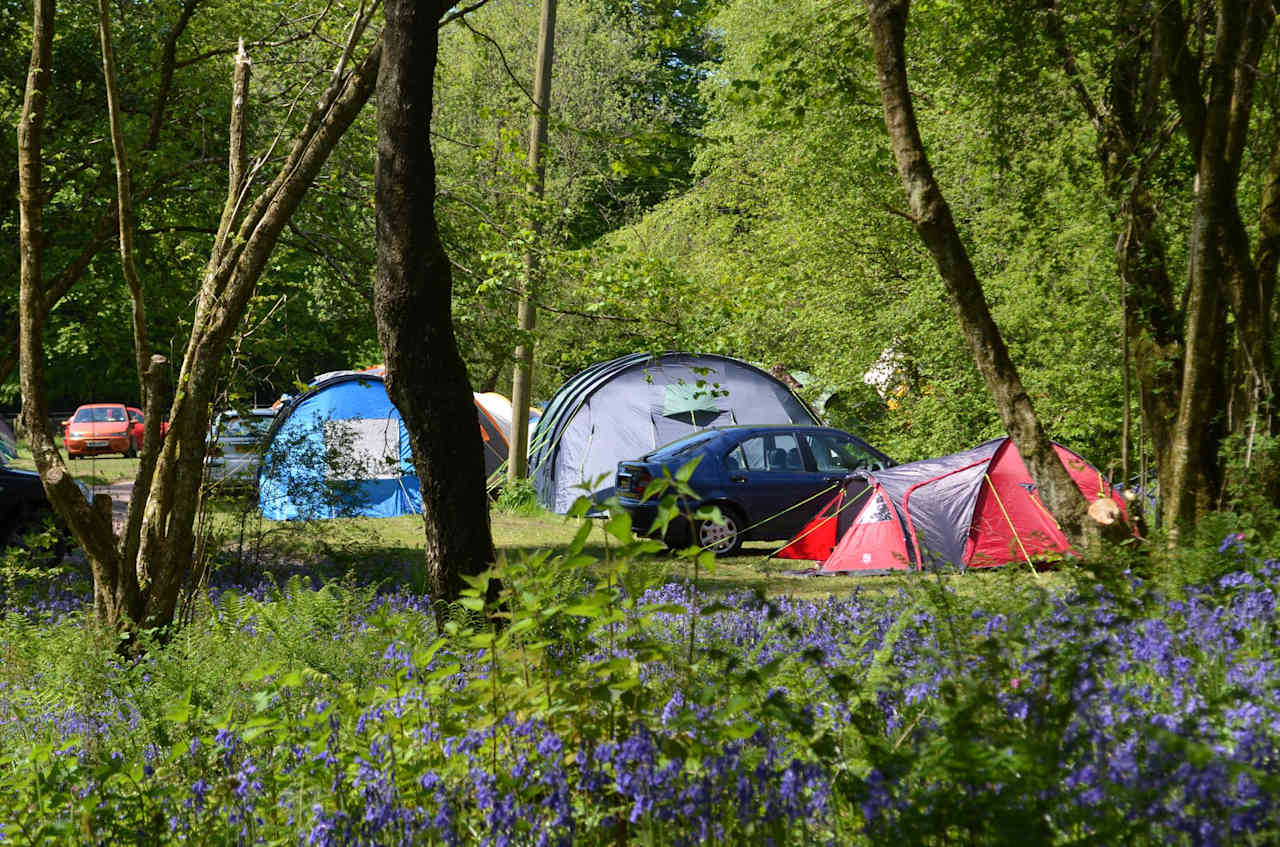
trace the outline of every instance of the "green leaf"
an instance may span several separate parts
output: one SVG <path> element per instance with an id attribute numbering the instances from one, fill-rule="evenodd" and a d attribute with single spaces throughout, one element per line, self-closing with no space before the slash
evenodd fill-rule
<path id="1" fill-rule="evenodd" d="M 279 671 L 281 665 L 279 661 L 274 661 L 255 666 L 244 674 L 241 679 L 245 682 L 255 682 L 263 680 L 274 675 Z"/>
<path id="2" fill-rule="evenodd" d="M 605 524 L 605 531 L 612 536 L 625 544 L 632 540 L 632 522 L 631 515 L 627 512 L 622 511 L 613 514 Z"/>

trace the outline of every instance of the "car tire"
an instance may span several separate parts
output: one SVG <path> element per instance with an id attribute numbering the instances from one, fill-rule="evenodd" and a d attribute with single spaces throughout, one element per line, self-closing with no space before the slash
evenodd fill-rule
<path id="1" fill-rule="evenodd" d="M 742 545 L 745 523 L 739 511 L 733 507 L 717 503 L 720 509 L 723 521 L 719 524 L 711 520 L 699 520 L 694 522 L 694 543 L 704 550 L 711 550 L 718 557 L 728 557 L 738 553 Z"/>
<path id="2" fill-rule="evenodd" d="M 129 442 L 129 447 L 122 455 L 126 458 L 130 459 L 138 457 L 138 448 L 135 444 L 132 437 Z"/>
<path id="3" fill-rule="evenodd" d="M 670 522 L 662 538 L 663 543 L 671 550 L 676 551 L 684 549 L 692 544 L 692 536 L 689 523 L 683 516 Z"/>

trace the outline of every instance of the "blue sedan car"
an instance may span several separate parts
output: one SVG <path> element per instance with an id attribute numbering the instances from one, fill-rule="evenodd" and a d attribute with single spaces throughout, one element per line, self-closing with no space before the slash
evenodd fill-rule
<path id="1" fill-rule="evenodd" d="M 724 523 L 707 520 L 671 522 L 665 541 L 676 547 L 692 542 L 721 556 L 736 554 L 744 540 L 779 540 L 793 538 L 829 498 L 820 494 L 834 487 L 856 468 L 880 469 L 894 465 L 891 459 L 854 436 L 837 429 L 802 425 L 718 427 L 698 432 L 664 446 L 640 458 L 618 463 L 616 486 L 621 506 L 631 514 L 634 532 L 648 535 L 656 518 L 658 498 L 643 499 L 647 486 L 666 470 L 672 475 L 697 456 L 702 458 L 688 482 L 700 499 L 682 504 L 682 510 L 691 513 L 703 505 L 719 506 Z"/>

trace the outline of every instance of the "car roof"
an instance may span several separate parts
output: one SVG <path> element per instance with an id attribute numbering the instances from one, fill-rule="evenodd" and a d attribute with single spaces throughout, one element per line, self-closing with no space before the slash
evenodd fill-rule
<path id="1" fill-rule="evenodd" d="M 665 453 L 689 441 L 699 440 L 708 443 L 741 434 L 757 432 L 764 433 L 775 431 L 831 432 L 854 439 L 889 462 L 894 461 L 881 451 L 860 437 L 835 427 L 813 424 L 798 423 L 794 424 L 739 424 L 708 427 L 686 435 L 665 444 L 661 445 L 645 454 L 643 458 L 648 459 L 660 453 Z"/>
<path id="2" fill-rule="evenodd" d="M 741 433 L 785 430 L 828 431 L 851 437 L 863 441 L 858 437 L 838 428 L 820 425 L 799 423 L 797 424 L 743 424 L 716 426 L 704 428 L 675 439 L 652 450 L 650 454 L 665 450 L 691 440 L 700 440 L 709 441 L 716 437 L 730 436 Z"/>
<path id="3" fill-rule="evenodd" d="M 765 432 L 779 430 L 829 431 L 847 435 L 852 434 L 834 427 L 811 424 L 797 423 L 795 424 L 743 424 L 714 426 L 706 428 L 674 440 L 669 444 L 675 444 L 688 439 L 706 435 L 712 433 L 727 435 L 755 431 Z"/>
<path id="4" fill-rule="evenodd" d="M 789 424 L 776 423 L 772 424 L 741 424 L 712 426 L 707 429 L 728 432 L 751 430 L 794 429 L 843 431 L 836 428 L 824 425 L 799 423 Z"/>
<path id="5" fill-rule="evenodd" d="M 107 402 L 105 403 L 93 403 L 80 405 L 77 409 L 94 408 L 124 407 L 127 404 L 121 403 L 115 403 Z"/>

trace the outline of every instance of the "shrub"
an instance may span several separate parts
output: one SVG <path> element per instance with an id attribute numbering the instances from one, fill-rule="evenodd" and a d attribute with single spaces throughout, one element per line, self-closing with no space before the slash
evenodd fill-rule
<path id="1" fill-rule="evenodd" d="M 1132 573 L 1104 586 L 1065 568 L 1053 590 L 1009 572 L 926 577 L 892 594 L 871 590 L 815 601 L 753 594 L 707 595 L 688 582 L 663 582 L 647 559 L 660 545 L 631 539 L 629 518 L 616 512 L 597 526 L 613 540 L 602 559 L 586 554 L 590 521 L 566 548 L 497 563 L 502 595 L 487 604 L 488 578 L 476 579 L 438 636 L 428 598 L 385 584 L 297 579 L 210 592 L 193 624 L 133 666 L 86 648 L 75 616 L 40 630 L 19 615 L 0 623 L 5 662 L 0 695 L 0 805 L 33 813 L 0 815 L 9 841 L 439 844 L 1183 843 L 1270 842 L 1278 838 L 1280 695 L 1274 652 L 1280 567 L 1230 543 L 1218 554 L 1224 575 L 1170 596 Z M 714 568 L 713 558 L 690 549 L 679 554 L 699 569 Z"/>

